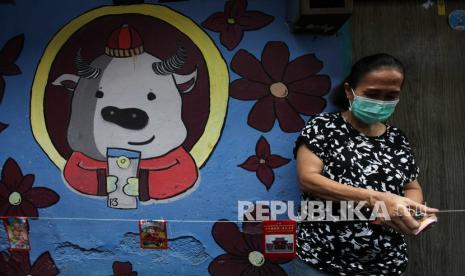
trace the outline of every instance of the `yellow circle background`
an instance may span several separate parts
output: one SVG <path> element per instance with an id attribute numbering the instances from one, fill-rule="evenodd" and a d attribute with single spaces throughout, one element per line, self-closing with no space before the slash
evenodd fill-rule
<path id="1" fill-rule="evenodd" d="M 39 63 L 32 86 L 31 105 L 31 124 L 34 137 L 48 156 L 62 170 L 66 161 L 54 147 L 46 128 L 44 112 L 44 102 L 45 89 L 52 63 L 61 48 L 72 35 L 84 25 L 101 16 L 114 15 L 133 13 L 155 17 L 170 24 L 189 37 L 200 50 L 205 60 L 208 69 L 210 88 L 210 111 L 204 132 L 190 152 L 198 167 L 201 167 L 210 155 L 220 136 L 226 113 L 228 97 L 229 77 L 227 66 L 217 47 L 206 33 L 194 22 L 189 18 L 165 6 L 146 4 L 124 6 L 107 6 L 98 8 L 85 13 L 74 19 L 66 25 L 56 34 L 47 47 Z"/>

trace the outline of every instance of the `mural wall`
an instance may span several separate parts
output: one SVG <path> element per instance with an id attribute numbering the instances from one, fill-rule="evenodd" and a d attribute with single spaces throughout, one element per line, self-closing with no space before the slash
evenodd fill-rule
<path id="1" fill-rule="evenodd" d="M 350 38 L 347 25 L 335 36 L 292 35 L 285 23 L 286 1 L 246 1 L 193 0 L 161 4 L 155 3 L 121 6 L 112 5 L 110 1 L 22 1 L 0 5 L 0 21 L 4 29 L 0 34 L 0 141 L 1 145 L 0 217 L 26 217 L 31 251 L 10 251 L 6 225 L 0 231 L 0 271 L 10 275 L 83 275 L 151 275 L 155 273 L 183 275 L 240 275 L 285 275 L 291 271 L 290 264 L 262 259 L 261 236 L 256 234 L 257 222 L 237 223 L 238 201 L 299 200 L 299 194 L 291 152 L 297 134 L 312 115 L 336 110 L 329 98 L 329 92 L 342 80 L 350 62 Z M 149 227 L 147 239 L 167 241 L 167 249 L 141 249 L 138 220 L 165 220 L 166 234 L 156 226 Z"/>

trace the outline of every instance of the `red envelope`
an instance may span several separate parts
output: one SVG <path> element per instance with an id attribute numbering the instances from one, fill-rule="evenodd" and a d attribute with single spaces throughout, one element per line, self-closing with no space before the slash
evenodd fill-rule
<path id="1" fill-rule="evenodd" d="M 291 220 L 271 220 L 269 221 L 263 221 L 263 235 L 264 255 L 267 260 L 283 261 L 288 260 L 294 259 L 296 255 L 296 222 Z"/>

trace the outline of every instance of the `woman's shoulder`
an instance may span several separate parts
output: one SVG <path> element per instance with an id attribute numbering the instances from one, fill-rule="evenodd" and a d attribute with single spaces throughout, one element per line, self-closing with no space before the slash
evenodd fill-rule
<path id="1" fill-rule="evenodd" d="M 307 124 L 310 123 L 322 123 L 333 122 L 337 120 L 340 116 L 340 113 L 331 113 L 323 112 L 325 113 L 320 113 L 314 116 L 308 120 Z"/>
<path id="2" fill-rule="evenodd" d="M 340 124 L 340 113 L 319 113 L 308 120 L 306 125 L 304 129 L 311 127 L 325 128 L 326 129 L 337 128 L 337 125 Z"/>
<path id="3" fill-rule="evenodd" d="M 389 139 L 395 144 L 403 147 L 407 147 L 410 148 L 410 142 L 406 133 L 399 128 L 393 125 L 388 125 L 389 129 Z"/>
<path id="4" fill-rule="evenodd" d="M 341 127 L 341 121 L 339 113 L 320 113 L 310 118 L 304 127 L 301 132 L 301 136 L 304 136 L 310 138 L 315 137 L 328 138 L 334 135 L 334 132 L 339 130 Z"/>
<path id="5" fill-rule="evenodd" d="M 389 124 L 387 124 L 385 125 L 389 128 L 389 132 L 391 136 L 404 137 L 406 137 L 405 133 L 399 128 L 397 126 Z"/>

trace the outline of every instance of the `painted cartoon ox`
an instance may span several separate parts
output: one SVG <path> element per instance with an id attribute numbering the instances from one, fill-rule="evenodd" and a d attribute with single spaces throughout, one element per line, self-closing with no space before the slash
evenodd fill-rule
<path id="1" fill-rule="evenodd" d="M 80 49 L 76 56 L 77 75 L 63 74 L 54 81 L 53 85 L 62 86 L 73 92 L 72 109 L 67 135 L 69 144 L 73 151 L 64 168 L 64 177 L 70 186 L 81 193 L 103 196 L 115 190 L 115 182 L 119 181 L 108 175 L 106 157 L 107 148 L 118 148 L 139 151 L 141 156 L 137 177 L 128 181 L 124 187 L 125 194 L 136 196 L 144 202 L 150 199 L 161 200 L 168 199 L 185 193 L 193 187 L 198 178 L 198 168 L 190 155 L 182 146 L 187 135 L 187 131 L 181 117 L 182 102 L 180 93 L 187 93 L 193 89 L 197 75 L 197 69 L 186 75 L 174 73 L 185 64 L 186 53 L 182 47 L 177 47 L 176 54 L 164 61 L 144 51 L 141 38 L 134 29 L 125 25 L 113 32 L 108 40 L 104 55 L 98 57 L 88 64 L 83 60 Z"/>

